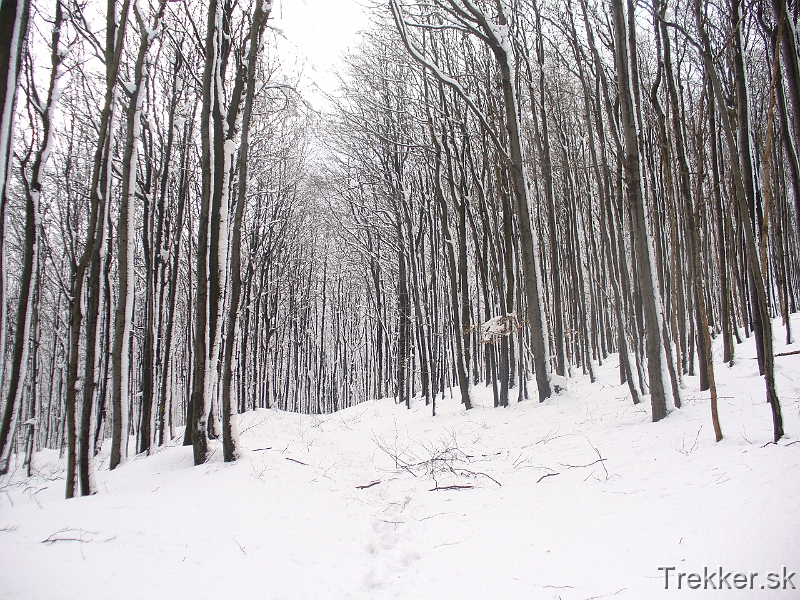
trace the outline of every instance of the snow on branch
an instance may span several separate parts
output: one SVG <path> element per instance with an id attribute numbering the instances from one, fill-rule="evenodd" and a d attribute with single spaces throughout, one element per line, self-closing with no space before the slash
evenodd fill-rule
<path id="1" fill-rule="evenodd" d="M 445 73 L 433 62 L 415 45 L 408 32 L 408 24 L 404 19 L 396 0 L 390 0 L 390 6 L 394 20 L 403 43 L 407 50 L 415 60 L 430 71 L 438 80 L 452 88 L 461 97 L 489 135 L 496 148 L 504 160 L 509 160 L 508 155 L 494 130 L 489 123 L 487 118 L 468 94 L 459 81 Z"/>
<path id="2" fill-rule="evenodd" d="M 495 316 L 481 325 L 482 339 L 483 343 L 494 343 L 498 337 L 507 336 L 519 330 L 521 325 L 516 314 L 510 313 L 511 314 Z"/>

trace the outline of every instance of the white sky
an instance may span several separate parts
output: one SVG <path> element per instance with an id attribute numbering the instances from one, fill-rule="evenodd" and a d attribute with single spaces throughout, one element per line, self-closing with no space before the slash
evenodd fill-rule
<path id="1" fill-rule="evenodd" d="M 338 66 L 341 53 L 358 43 L 358 31 L 365 28 L 368 22 L 364 6 L 366 0 L 278 0 L 274 3 L 270 21 L 270 25 L 283 31 L 287 40 L 306 61 L 304 72 L 306 81 L 302 88 L 305 96 L 315 108 L 322 108 L 325 104 L 320 94 L 312 88 L 315 83 L 323 92 L 332 93 L 336 88 L 336 79 L 331 72 Z"/>

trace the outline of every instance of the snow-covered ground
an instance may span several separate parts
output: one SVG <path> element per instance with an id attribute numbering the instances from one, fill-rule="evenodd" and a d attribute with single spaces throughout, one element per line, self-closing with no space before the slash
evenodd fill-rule
<path id="1" fill-rule="evenodd" d="M 787 435 L 778 445 L 771 444 L 772 425 L 751 339 L 738 347 L 734 368 L 716 363 L 724 441 L 715 444 L 707 392 L 699 393 L 697 378 L 686 378 L 685 407 L 652 424 L 648 405 L 632 406 L 625 386 L 619 386 L 615 355 L 598 369 L 599 381 L 593 385 L 582 375 L 569 380 L 569 388 L 542 405 L 531 400 L 502 409 L 491 408 L 491 390 L 475 388 L 476 408 L 466 413 L 450 395 L 440 401 L 436 418 L 422 402 L 407 410 L 389 400 L 371 401 L 333 415 L 307 416 L 264 410 L 240 416 L 243 457 L 235 464 L 223 464 L 219 447 L 209 464 L 193 468 L 191 449 L 176 444 L 97 475 L 98 495 L 64 501 L 64 468 L 54 451 L 36 455 L 37 475 L 25 481 L 20 469 L 0 482 L 0 598 L 72 598 L 379 599 L 643 599 L 669 597 L 800 598 L 800 574 L 790 580 L 798 590 L 769 590 L 768 573 L 800 570 L 800 355 L 776 358 L 776 373 Z M 733 589 L 735 573 L 758 572 L 744 590 L 687 589 L 697 580 L 684 577 L 677 589 L 678 572 L 703 574 L 722 570 Z M 800 343 L 786 348 L 776 321 L 776 353 L 800 348 Z M 665 591 L 665 572 L 658 567 L 674 567 Z M 718 588 L 718 574 L 708 582 Z"/>

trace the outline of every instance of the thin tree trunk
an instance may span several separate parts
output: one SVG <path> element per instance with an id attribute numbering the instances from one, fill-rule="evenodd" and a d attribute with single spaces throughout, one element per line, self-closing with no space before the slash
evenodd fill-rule
<path id="1" fill-rule="evenodd" d="M 237 202 L 234 217 L 231 256 L 231 292 L 230 309 L 227 326 L 223 370 L 222 408 L 223 458 L 226 463 L 238 459 L 238 430 L 235 421 L 236 408 L 231 398 L 233 371 L 233 352 L 235 344 L 242 284 L 241 277 L 241 231 L 243 223 L 244 208 L 247 196 L 250 125 L 251 121 L 256 82 L 256 65 L 263 32 L 270 14 L 271 3 L 264 10 L 263 0 L 256 0 L 250 32 L 247 60 L 246 85 L 238 168 L 239 174 Z"/>
<path id="2" fill-rule="evenodd" d="M 202 187 L 198 229 L 194 348 L 194 359 L 191 402 L 186 428 L 191 431 L 194 459 L 196 465 L 205 463 L 209 458 L 208 441 L 208 420 L 211 398 L 208 387 L 209 297 L 208 287 L 209 281 L 209 231 L 211 203 L 216 173 L 212 142 L 212 107 L 218 101 L 215 97 L 217 90 L 215 80 L 218 67 L 219 35 L 217 27 L 219 9 L 217 0 L 209 0 L 205 46 L 206 51 L 202 84 L 201 131 L 201 153 Z"/>
<path id="3" fill-rule="evenodd" d="M 98 140 L 93 161 L 90 194 L 90 211 L 85 248 L 76 266 L 72 284 L 70 326 L 70 352 L 67 370 L 65 409 L 67 424 L 66 431 L 68 450 L 66 486 L 66 498 L 74 497 L 76 459 L 75 452 L 75 410 L 78 381 L 80 335 L 83 317 L 82 306 L 82 297 L 86 271 L 94 257 L 97 245 L 104 243 L 105 222 L 106 204 L 109 187 L 110 154 L 114 132 L 113 122 L 115 89 L 130 4 L 130 0 L 124 0 L 120 15 L 116 15 L 116 0 L 108 0 L 106 36 L 106 89 L 103 109 L 101 113 Z M 86 345 L 94 345 L 95 341 L 87 336 Z"/>
<path id="4" fill-rule="evenodd" d="M 666 416 L 667 385 L 665 380 L 664 351 L 662 335 L 662 316 L 658 286 L 655 276 L 652 254 L 652 245 L 647 227 L 646 209 L 642 192 L 638 140 L 634 110 L 631 95 L 624 12 L 621 0 L 612 0 L 611 5 L 616 42 L 615 56 L 619 86 L 619 94 L 625 146 L 625 166 L 627 194 L 633 221 L 633 243 L 644 314 L 649 384 L 651 397 L 652 419 L 655 423 Z"/>
<path id="5" fill-rule="evenodd" d="M 773 419 L 773 439 L 776 443 L 784 434 L 781 410 L 774 379 L 774 359 L 771 321 L 769 317 L 765 286 L 759 262 L 753 222 L 747 223 L 748 208 L 742 173 L 738 161 L 733 158 L 730 162 L 734 185 L 735 195 L 745 236 L 747 262 L 751 285 L 755 299 L 753 310 L 760 317 L 763 328 L 763 374 L 765 379 L 767 400 L 771 407 Z M 694 0 L 693 4 L 695 19 L 701 42 L 701 52 L 707 73 L 711 80 L 727 146 L 731 157 L 737 157 L 737 150 L 732 127 L 728 119 L 724 93 L 718 73 L 713 63 L 710 41 L 705 28 L 700 0 Z"/>
<path id="6" fill-rule="evenodd" d="M 0 6 L 0 70 L 0 155 L 0 359 L 4 360 L 6 353 L 6 317 L 5 226 L 5 215 L 7 200 L 7 189 L 13 153 L 13 131 L 15 104 L 22 57 L 26 39 L 29 16 L 29 0 L 4 0 Z M 18 381 L 9 391 L 0 431 L 0 475 L 8 472 L 18 404 L 17 388 L 22 387 Z M 5 368 L 0 368 L 0 391 L 3 387 Z M 23 327 L 19 320 L 17 339 Z M 12 372 L 18 360 L 12 359 Z M 16 367 L 18 373 L 24 368 Z M 14 357 L 18 356 L 15 349 Z M 27 332 L 22 335 L 27 338 Z"/>

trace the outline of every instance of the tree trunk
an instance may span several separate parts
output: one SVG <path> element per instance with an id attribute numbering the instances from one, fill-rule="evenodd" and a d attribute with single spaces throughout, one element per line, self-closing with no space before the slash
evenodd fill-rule
<path id="1" fill-rule="evenodd" d="M 27 32 L 29 16 L 29 0 L 4 0 L 0 6 L 0 70 L 0 79 L 3 83 L 0 87 L 0 357 L 5 358 L 6 352 L 6 316 L 5 229 L 5 213 L 7 201 L 7 183 L 10 177 L 10 170 L 13 153 L 13 131 L 15 104 L 22 58 Z M 9 460 L 15 427 L 18 404 L 16 388 L 21 387 L 18 381 L 12 388 L 14 393 L 9 392 L 0 429 L 0 475 L 7 473 L 9 468 Z M 0 390 L 2 390 L 5 368 L 0 368 Z M 13 358 L 12 371 L 17 361 Z M 18 326 L 17 338 L 22 327 Z M 14 357 L 18 356 L 15 349 Z"/>
<path id="2" fill-rule="evenodd" d="M 85 248 L 76 266 L 72 284 L 70 326 L 70 350 L 66 383 L 67 387 L 65 404 L 67 425 L 68 447 L 66 493 L 67 499 L 74 496 L 76 459 L 75 454 L 75 408 L 77 392 L 79 385 L 78 371 L 80 336 L 83 317 L 82 306 L 82 297 L 86 271 L 95 258 L 98 245 L 103 244 L 106 213 L 106 202 L 110 186 L 110 155 L 114 131 L 113 122 L 115 89 L 130 4 L 130 0 L 124 0 L 120 17 L 116 13 L 116 0 L 109 0 L 107 9 L 106 46 L 106 87 L 104 103 L 100 118 L 98 141 L 93 161 L 90 194 L 90 211 Z M 86 335 L 86 347 L 94 347 L 95 340 Z"/>
<path id="3" fill-rule="evenodd" d="M 647 227 L 646 210 L 642 190 L 637 128 L 632 100 L 627 49 L 627 37 L 624 12 L 621 0 L 611 0 L 615 38 L 615 57 L 619 88 L 619 95 L 625 151 L 625 167 L 627 195 L 632 217 L 633 244 L 644 315 L 649 384 L 651 397 L 652 421 L 657 422 L 666 416 L 667 385 L 664 378 L 666 373 L 662 331 L 662 315 L 657 281 L 652 258 L 652 245 Z"/>
<path id="4" fill-rule="evenodd" d="M 205 57 L 202 86 L 201 131 L 201 158 L 202 180 L 201 200 L 198 227 L 195 318 L 194 359 L 191 402 L 189 413 L 191 421 L 187 421 L 187 432 L 190 428 L 195 465 L 204 464 L 208 459 L 208 420 L 211 398 L 208 388 L 209 302 L 209 229 L 212 197 L 216 174 L 212 143 L 212 107 L 219 101 L 215 98 L 217 91 L 215 79 L 219 67 L 218 58 L 220 33 L 217 29 L 218 13 L 219 9 L 217 0 L 210 0 L 208 6 L 207 27 L 205 43 Z"/>
<path id="5" fill-rule="evenodd" d="M 769 317 L 765 286 L 759 262 L 753 222 L 743 222 L 742 227 L 744 231 L 748 271 L 753 295 L 755 299 L 753 310 L 759 316 L 763 329 L 763 374 L 765 379 L 767 400 L 771 407 L 773 419 L 773 438 L 776 443 L 784 434 L 781 410 L 774 379 L 774 361 L 772 331 L 772 325 Z M 701 42 L 701 52 L 707 73 L 711 81 L 730 157 L 737 157 L 737 150 L 732 127 L 728 118 L 725 97 L 719 75 L 713 62 L 710 41 L 705 28 L 701 6 L 701 0 L 693 0 L 695 19 Z M 742 221 L 746 221 L 748 212 L 743 176 L 736 159 L 730 161 L 736 199 Z"/>
<path id="6" fill-rule="evenodd" d="M 223 370 L 222 408 L 223 458 L 226 463 L 238 459 L 238 430 L 235 421 L 236 407 L 231 398 L 233 371 L 233 352 L 235 344 L 242 284 L 241 277 L 241 231 L 243 223 L 244 208 L 247 198 L 249 146 L 250 128 L 256 84 L 256 65 L 263 32 L 270 14 L 271 4 L 264 10 L 262 0 L 256 0 L 250 32 L 246 74 L 247 80 L 246 86 L 238 169 L 239 173 L 237 204 L 234 217 L 231 262 L 231 292 L 230 309 L 227 326 Z"/>

